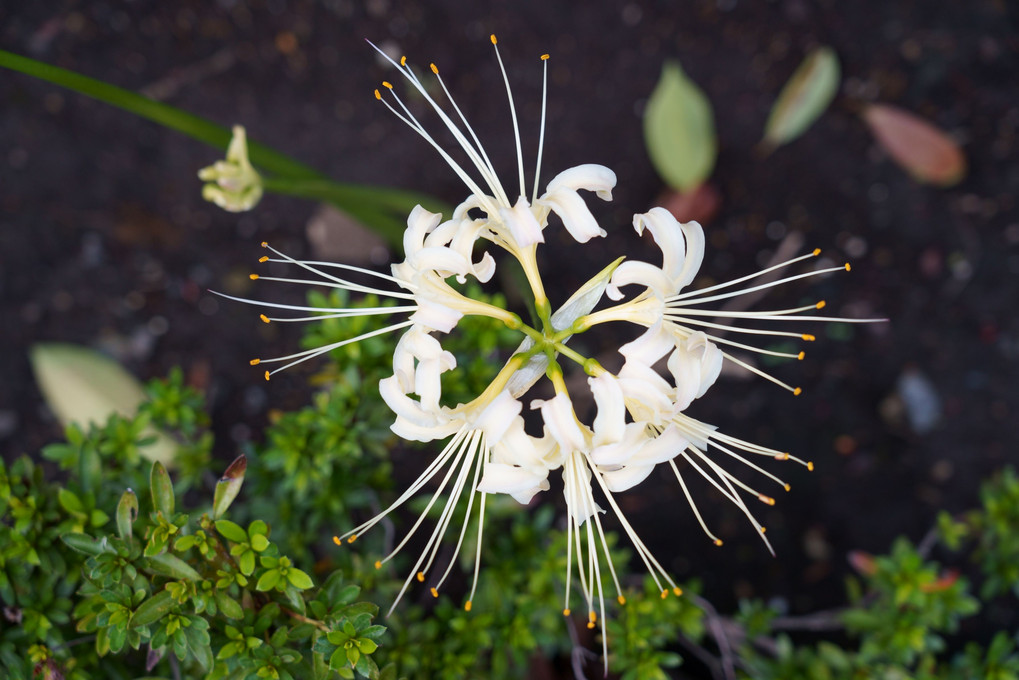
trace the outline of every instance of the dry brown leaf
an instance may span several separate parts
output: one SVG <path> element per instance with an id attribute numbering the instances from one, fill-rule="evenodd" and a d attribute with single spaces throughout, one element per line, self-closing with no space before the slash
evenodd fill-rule
<path id="1" fill-rule="evenodd" d="M 959 146 L 942 130 L 913 114 L 893 106 L 882 104 L 873 104 L 864 108 L 862 115 L 878 142 L 894 161 L 919 181 L 945 187 L 958 183 L 966 174 L 966 160 Z"/>

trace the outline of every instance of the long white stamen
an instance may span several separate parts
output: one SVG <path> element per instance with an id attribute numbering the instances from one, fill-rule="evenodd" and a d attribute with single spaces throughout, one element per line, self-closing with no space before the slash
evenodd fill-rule
<path id="1" fill-rule="evenodd" d="M 432 108 L 453 135 L 463 150 L 468 155 L 478 171 L 486 178 L 494 195 L 504 197 L 506 196 L 496 175 L 491 169 L 482 162 L 477 152 L 466 138 L 458 127 L 435 101 L 409 67 L 399 65 L 384 52 L 368 40 L 370 45 L 390 63 L 400 71 Z M 436 149 L 464 181 L 472 192 L 481 197 L 486 196 L 450 156 L 425 133 L 421 125 L 410 125 Z M 506 207 L 510 205 L 507 200 Z"/>
<path id="2" fill-rule="evenodd" d="M 407 286 L 408 282 L 400 280 L 390 275 L 365 268 L 355 266 L 341 263 L 321 261 L 312 261 L 308 260 L 303 263 L 317 267 L 337 268 L 372 276 L 396 283 L 401 286 Z M 290 263 L 294 261 L 290 259 L 272 258 L 267 258 L 265 262 Z"/>
<path id="3" fill-rule="evenodd" d="M 722 542 L 707 526 L 684 480 L 674 460 L 672 458 L 669 463 L 674 472 L 686 498 L 690 507 L 693 511 L 696 518 L 702 529 L 713 542 L 717 546 L 721 546 Z"/>
<path id="4" fill-rule="evenodd" d="M 414 322 L 410 320 L 365 333 L 356 337 L 333 343 L 320 347 L 285 356 L 266 359 L 259 359 L 257 363 L 275 363 L 292 359 L 296 360 L 272 371 L 266 371 L 266 379 L 270 376 L 312 358 L 329 352 L 334 349 L 366 339 L 411 326 Z"/>
<path id="5" fill-rule="evenodd" d="M 532 197 L 532 204 L 537 200 L 543 152 L 546 122 L 547 96 L 548 66 L 549 55 L 545 54 L 541 57 L 543 64 L 542 105 L 539 139 Z"/>
<path id="6" fill-rule="evenodd" d="M 727 281 L 705 288 L 693 290 L 673 296 L 669 299 L 677 300 L 686 297 L 699 295 L 732 286 L 754 279 L 778 269 L 783 268 L 804 260 L 817 257 L 822 251 L 818 248 L 811 253 L 780 263 L 739 278 Z"/>
<path id="7" fill-rule="evenodd" d="M 498 63 L 503 76 L 511 113 L 516 145 L 520 190 L 520 196 L 525 196 L 525 185 L 521 142 L 518 121 L 511 89 L 510 82 L 498 49 L 496 36 L 493 33 L 490 38 L 496 53 Z"/>
<path id="8" fill-rule="evenodd" d="M 510 203 L 492 163 L 474 130 L 470 125 L 462 111 L 455 101 L 440 75 L 437 67 L 433 63 L 430 67 L 452 106 L 470 135 L 484 163 L 478 162 L 479 167 L 484 166 L 487 181 L 496 193 L 497 198 L 508 205 Z"/>
<path id="9" fill-rule="evenodd" d="M 743 289 L 705 297 L 694 296 L 690 297 L 678 296 L 666 298 L 669 303 L 683 297 L 683 305 L 695 305 L 739 296 L 752 293 L 761 290 L 782 285 L 797 280 L 833 272 L 846 271 L 845 266 L 822 269 L 795 275 Z"/>

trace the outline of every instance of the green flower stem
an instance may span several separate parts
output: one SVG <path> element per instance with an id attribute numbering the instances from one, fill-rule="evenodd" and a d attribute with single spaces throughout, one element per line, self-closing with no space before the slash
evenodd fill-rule
<path id="1" fill-rule="evenodd" d="M 378 187 L 333 182 L 320 172 L 262 144 L 249 141 L 248 150 L 251 163 L 274 177 L 264 179 L 264 190 L 277 193 L 331 202 L 379 233 L 397 248 L 401 248 L 405 217 L 416 204 L 422 204 L 436 211 L 446 208 L 434 200 L 417 193 Z M 0 66 L 43 80 L 124 110 L 219 149 L 226 150 L 231 140 L 231 130 L 201 117 L 105 82 L 0 49 Z"/>
<path id="2" fill-rule="evenodd" d="M 586 357 L 561 342 L 555 342 L 552 346 L 556 352 L 572 360 L 583 367 L 586 373 L 590 375 L 596 375 L 606 372 L 595 359 Z"/>

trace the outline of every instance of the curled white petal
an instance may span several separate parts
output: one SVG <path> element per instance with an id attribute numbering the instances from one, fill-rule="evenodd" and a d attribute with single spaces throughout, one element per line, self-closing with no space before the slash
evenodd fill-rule
<path id="1" fill-rule="evenodd" d="M 597 414 L 593 423 L 593 445 L 597 447 L 608 444 L 614 444 L 623 438 L 625 423 L 625 412 L 624 395 L 616 377 L 607 372 L 595 377 L 588 378 L 588 382 L 597 407 Z"/>
<path id="2" fill-rule="evenodd" d="M 571 190 L 575 192 L 581 189 L 595 192 L 598 197 L 606 201 L 611 200 L 611 192 L 616 184 L 617 179 L 615 173 L 607 167 L 597 164 L 582 164 L 562 171 L 551 180 L 546 187 L 546 196 L 561 190 Z"/>
<path id="3" fill-rule="evenodd" d="M 668 361 L 668 367 L 676 386 L 675 400 L 677 410 L 683 410 L 695 399 L 704 395 L 709 387 L 716 381 L 720 373 L 723 360 L 723 355 L 716 345 L 708 340 L 703 332 L 697 332 L 679 342 Z"/>
<path id="4" fill-rule="evenodd" d="M 540 205 L 547 207 L 557 214 L 562 221 L 564 226 L 573 238 L 580 243 L 585 243 L 595 237 L 604 237 L 607 233 L 604 229 L 600 228 L 583 199 L 575 191 L 562 190 L 549 193 L 540 199 Z"/>
<path id="5" fill-rule="evenodd" d="M 571 400 L 567 394 L 559 394 L 553 398 L 545 401 L 536 400 L 532 404 L 540 407 L 543 420 L 551 435 L 565 452 L 584 451 L 586 447 L 586 438 L 576 417 Z"/>
<path id="6" fill-rule="evenodd" d="M 527 504 L 535 494 L 548 489 L 547 470 L 542 474 L 537 472 L 533 469 L 501 463 L 487 462 L 477 490 L 486 493 L 503 493 L 513 496 L 519 503 Z"/>
<path id="7" fill-rule="evenodd" d="M 673 282 L 662 269 L 646 262 L 634 261 L 628 261 L 622 263 L 613 274 L 606 292 L 610 299 L 617 300 L 623 299 L 624 295 L 619 289 L 625 286 L 635 284 L 644 286 L 648 289 L 658 298 L 662 300 L 675 292 Z"/>

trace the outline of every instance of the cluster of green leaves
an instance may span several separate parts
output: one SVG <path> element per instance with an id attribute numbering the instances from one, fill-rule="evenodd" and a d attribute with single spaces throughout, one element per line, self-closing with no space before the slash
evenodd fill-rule
<path id="1" fill-rule="evenodd" d="M 361 588 L 346 582 L 338 570 L 328 575 L 320 586 L 272 541 L 270 525 L 259 519 L 242 526 L 223 516 L 239 492 L 245 476 L 245 458 L 237 459 L 215 485 L 210 511 L 198 514 L 177 512 L 178 493 L 162 463 L 148 464 L 144 454 L 155 438 L 145 434 L 153 424 L 178 436 L 182 451 L 208 451 L 209 438 L 202 428 L 207 419 L 200 398 L 175 377 L 149 385 L 150 400 L 133 420 L 114 416 L 102 426 L 68 428 L 68 442 L 50 447 L 43 453 L 66 469 L 67 477 L 62 484 L 46 480 L 40 468 L 25 457 L 0 469 L 0 594 L 9 625 L 0 629 L 0 673 L 3 677 L 126 678 L 145 672 L 211 678 L 327 678 L 381 677 L 372 656 L 385 630 L 373 622 L 379 608 L 370 602 L 357 602 Z"/>
<path id="2" fill-rule="evenodd" d="M 797 677 L 810 679 L 903 678 L 954 680 L 1009 679 L 1019 678 L 1019 657 L 1014 634 L 999 630 L 986 647 L 972 641 L 953 653 L 945 637 L 958 632 L 961 622 L 999 603 L 993 599 L 1016 589 L 1016 559 L 1019 554 L 1019 478 L 1009 469 L 983 487 L 982 506 L 958 520 L 944 513 L 939 519 L 938 539 L 948 549 L 961 549 L 969 539 L 976 543 L 972 556 L 979 565 L 983 585 L 977 598 L 969 580 L 958 571 L 926 558 L 906 539 L 898 539 L 887 556 L 856 555 L 855 565 L 862 577 L 848 582 L 850 605 L 837 618 L 854 645 L 824 641 L 810 645 L 797 645 L 784 633 L 777 634 L 772 645 L 760 644 L 769 639 L 775 614 L 759 604 L 746 604 L 742 619 L 749 640 L 741 651 L 751 677 L 764 679 Z"/>

